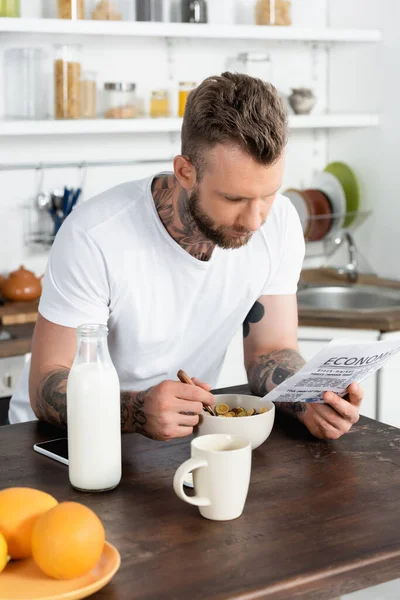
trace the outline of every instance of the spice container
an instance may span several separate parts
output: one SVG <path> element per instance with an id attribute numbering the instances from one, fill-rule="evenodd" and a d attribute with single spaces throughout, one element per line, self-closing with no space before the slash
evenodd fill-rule
<path id="1" fill-rule="evenodd" d="M 97 113 L 97 94 L 96 73 L 92 72 L 84 72 L 81 83 L 81 91 L 82 95 L 81 102 L 81 118 L 95 118 Z"/>
<path id="2" fill-rule="evenodd" d="M 56 47 L 56 58 L 54 67 L 55 97 L 55 119 L 76 119 L 81 117 L 81 66 L 80 62 L 81 46 L 64 45 Z"/>
<path id="3" fill-rule="evenodd" d="M 196 83 L 190 82 L 180 82 L 179 87 L 179 109 L 178 111 L 179 117 L 183 117 L 188 96 L 192 90 L 196 88 Z"/>
<path id="4" fill-rule="evenodd" d="M 255 9 L 255 19 L 257 25 L 266 25 L 289 26 L 292 24 L 291 13 L 291 0 L 258 0 Z"/>
<path id="5" fill-rule="evenodd" d="M 129 118 L 135 118 L 137 115 L 136 96 L 135 92 L 136 88 L 136 83 L 114 82 L 108 82 L 104 84 L 105 118 L 114 118 L 118 119 Z"/>
<path id="6" fill-rule="evenodd" d="M 20 0 L 0 0 L 0 17 L 20 17 Z"/>
<path id="7" fill-rule="evenodd" d="M 75 20 L 80 19 L 84 19 L 85 11 L 84 0 L 58 0 L 58 18 L 63 19 L 70 19 Z"/>
<path id="8" fill-rule="evenodd" d="M 40 48 L 12 48 L 4 51 L 4 66 L 5 118 L 14 120 L 23 119 L 44 119 L 48 117 L 48 103 L 49 93 L 48 86 L 49 82 L 45 72 L 45 63 L 46 53 Z"/>
<path id="9" fill-rule="evenodd" d="M 136 21 L 148 21 L 159 22 L 163 21 L 163 9 L 162 0 L 136 0 Z"/>
<path id="10" fill-rule="evenodd" d="M 169 95 L 167 90 L 158 90 L 152 92 L 150 103 L 150 115 L 152 118 L 169 117 Z"/>

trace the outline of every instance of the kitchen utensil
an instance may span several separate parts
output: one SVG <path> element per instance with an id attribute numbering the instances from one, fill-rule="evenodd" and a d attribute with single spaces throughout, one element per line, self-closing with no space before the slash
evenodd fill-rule
<path id="1" fill-rule="evenodd" d="M 4 51 L 4 80 L 3 85 L 5 96 L 5 118 L 13 120 L 37 120 L 47 118 L 49 113 L 49 79 L 46 72 L 46 52 L 41 48 L 9 48 Z"/>
<path id="2" fill-rule="evenodd" d="M 360 194 L 358 181 L 356 176 L 352 169 L 346 164 L 342 162 L 333 162 L 326 167 L 325 172 L 331 174 L 337 178 L 343 188 L 346 199 L 346 209 L 347 213 L 354 213 L 358 211 L 360 207 Z M 346 217 L 343 226 L 348 228 L 354 221 L 357 215 L 351 215 Z"/>
<path id="3" fill-rule="evenodd" d="M 316 102 L 316 98 L 312 90 L 307 88 L 292 88 L 292 94 L 288 98 L 289 103 L 295 113 L 295 114 L 304 115 L 310 114 Z"/>
<path id="4" fill-rule="evenodd" d="M 346 198 L 344 190 L 339 180 L 335 176 L 330 173 L 324 172 L 319 172 L 314 178 L 310 187 L 322 191 L 327 197 L 332 207 L 333 215 L 333 221 L 331 231 L 334 231 L 342 228 L 345 222 L 346 206 Z"/>
<path id="5" fill-rule="evenodd" d="M 310 226 L 310 221 L 311 211 L 307 197 L 298 189 L 291 188 L 285 191 L 284 195 L 289 198 L 298 213 L 301 223 L 303 232 L 306 239 Z"/>
<path id="6" fill-rule="evenodd" d="M 304 190 L 304 194 L 308 199 L 309 205 L 311 208 L 311 215 L 309 231 L 307 233 L 307 241 L 319 241 L 323 239 L 331 229 L 332 223 L 332 208 L 328 198 L 323 192 L 313 189 Z"/>
<path id="7" fill-rule="evenodd" d="M 177 374 L 178 379 L 183 383 L 185 383 L 191 385 L 196 385 L 191 379 L 183 370 L 179 370 Z M 204 411 L 209 413 L 211 416 L 215 416 L 213 409 L 209 406 L 203 405 L 203 409 Z"/>
<path id="8" fill-rule="evenodd" d="M 236 408 L 240 406 L 247 410 L 254 408 L 259 412 L 262 407 L 268 408 L 267 412 L 247 417 L 233 418 L 212 417 L 207 413 L 201 415 L 199 424 L 195 431 L 196 435 L 201 436 L 216 433 L 239 435 L 248 439 L 251 443 L 252 449 L 254 449 L 261 445 L 270 435 L 274 423 L 275 413 L 275 405 L 270 401 L 255 396 L 235 394 L 224 394 L 220 395 L 216 395 L 216 404 L 225 403 L 231 408 Z"/>
<path id="9" fill-rule="evenodd" d="M 1 574 L 1 584 L 2 596 L 10 600 L 25 598 L 32 600 L 43 600 L 47 598 L 54 600 L 79 600 L 90 596 L 104 587 L 113 577 L 120 567 L 121 558 L 117 549 L 109 543 L 105 542 L 103 553 L 97 566 L 85 576 L 69 580 L 58 580 L 48 577 L 41 571 L 32 558 L 10 562 Z"/>
<path id="10" fill-rule="evenodd" d="M 208 435 L 191 441 L 191 458 L 182 464 L 175 473 L 174 480 L 174 491 L 180 499 L 199 508 L 200 514 L 205 518 L 220 521 L 236 519 L 242 514 L 246 500 L 249 486 L 251 471 L 251 447 L 249 442 L 244 436 L 230 435 Z M 193 471 L 195 496 L 188 497 L 183 490 L 184 483 L 188 475 Z"/>
<path id="11" fill-rule="evenodd" d="M 11 272 L 1 287 L 1 291 L 4 298 L 11 301 L 27 301 L 34 300 L 40 297 L 42 290 L 41 279 L 36 277 L 33 272 L 26 270 L 23 265 L 18 270 Z"/>

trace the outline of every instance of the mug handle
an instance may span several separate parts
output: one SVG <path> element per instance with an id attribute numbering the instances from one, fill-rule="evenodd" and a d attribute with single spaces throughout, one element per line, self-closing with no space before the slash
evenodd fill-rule
<path id="1" fill-rule="evenodd" d="M 188 503 L 195 506 L 210 506 L 211 502 L 208 498 L 196 496 L 191 497 L 186 495 L 184 491 L 184 482 L 186 479 L 187 475 L 196 469 L 207 467 L 208 465 L 206 460 L 198 458 L 191 458 L 182 464 L 177 470 L 175 474 L 173 484 L 175 492 L 179 498 Z"/>

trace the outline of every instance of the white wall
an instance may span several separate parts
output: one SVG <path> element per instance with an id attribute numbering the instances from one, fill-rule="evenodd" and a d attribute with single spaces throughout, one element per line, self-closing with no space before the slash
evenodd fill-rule
<path id="1" fill-rule="evenodd" d="M 83 67 L 97 71 L 100 86 L 104 81 L 122 79 L 137 82 L 139 95 L 147 98 L 151 89 L 168 86 L 176 90 L 178 82 L 186 79 L 200 81 L 207 76 L 225 70 L 228 59 L 244 51 L 269 51 L 273 62 L 273 81 L 284 94 L 290 93 L 290 87 L 303 86 L 314 87 L 319 99 L 315 112 L 323 112 L 329 108 L 350 112 L 358 111 L 355 78 L 363 74 L 346 55 L 344 63 L 339 54 L 336 71 L 346 73 L 344 81 L 353 81 L 353 96 L 349 98 L 344 93 L 333 94 L 334 85 L 327 75 L 327 66 L 335 52 L 342 52 L 340 45 L 330 50 L 321 45 L 233 41 L 201 40 L 117 39 L 85 38 L 83 50 Z M 52 161 L 167 158 L 179 151 L 179 135 L 137 135 L 123 134 L 118 135 L 0 138 L 0 163 Z M 41 274 L 47 262 L 47 251 L 40 251 L 24 246 L 24 217 L 27 213 L 23 206 L 30 202 L 36 192 L 37 176 L 36 172 L 15 172 L 0 172 L 0 273 L 12 270 L 21 263 Z M 352 164 L 357 162 L 357 172 L 362 180 L 369 175 L 371 158 L 375 155 L 363 137 L 350 153 L 354 132 L 331 133 L 310 131 L 292 132 L 287 154 L 287 166 L 284 187 L 308 187 L 316 170 L 324 167 L 329 157 L 348 160 Z M 379 26 L 378 23 L 361 22 L 364 0 L 341 1 L 342 11 L 350 23 L 334 23 L 337 12 L 328 11 L 328 0 L 294 0 L 294 21 L 297 26 L 323 26 L 330 20 L 332 25 Z M 141 177 L 170 166 L 168 161 L 163 164 L 118 168 L 88 169 L 85 190 L 85 199 L 122 181 Z M 52 64 L 53 44 L 71 41 L 55 36 L 35 36 L 0 34 L 0 60 L 5 47 L 36 46 L 44 48 L 49 55 L 49 78 Z M 210 13 L 216 22 L 233 20 L 226 11 L 235 4 L 235 21 L 251 22 L 254 0 L 209 0 L 212 4 Z M 76 184 L 80 178 L 76 171 L 57 170 L 45 172 L 45 189 Z M 29 16 L 35 16 L 40 5 L 39 0 L 26 0 L 22 10 L 29 11 Z M 368 52 L 371 57 L 376 49 L 362 46 L 359 53 Z M 367 158 L 358 164 L 362 147 Z M 374 5 L 381 5 L 381 0 L 367 0 Z M 377 109 L 372 100 L 367 109 Z M 368 136 L 370 133 L 360 130 L 359 136 Z M 355 46 L 351 45 L 345 50 L 351 53 Z M 355 10 L 347 10 L 350 3 Z M 0 98 L 0 114 L 2 114 L 2 102 Z M 371 196 L 367 189 L 365 197 Z"/>

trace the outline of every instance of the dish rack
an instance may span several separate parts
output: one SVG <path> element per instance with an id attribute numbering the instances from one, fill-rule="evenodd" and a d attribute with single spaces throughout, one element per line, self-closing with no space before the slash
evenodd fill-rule
<path id="1" fill-rule="evenodd" d="M 372 210 L 360 210 L 360 211 L 340 213 L 333 213 L 330 215 L 322 215 L 310 216 L 306 221 L 302 220 L 302 224 L 312 220 L 330 219 L 334 222 L 331 229 L 322 240 L 314 241 L 310 241 L 306 239 L 306 258 L 319 258 L 323 257 L 328 258 L 334 254 L 343 241 L 343 235 L 345 231 L 349 231 L 353 232 L 360 228 L 368 219 L 372 214 Z M 346 227 L 335 227 L 335 221 L 344 223 L 350 219 L 351 223 Z"/>

